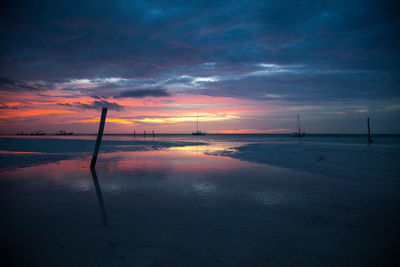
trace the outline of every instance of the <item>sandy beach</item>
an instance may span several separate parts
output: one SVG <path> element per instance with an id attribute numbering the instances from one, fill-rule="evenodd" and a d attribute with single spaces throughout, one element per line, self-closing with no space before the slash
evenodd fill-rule
<path id="1" fill-rule="evenodd" d="M 400 189 L 399 173 L 396 169 L 400 156 L 398 137 L 385 138 L 370 146 L 355 138 L 342 142 L 335 139 L 311 137 L 300 141 L 286 137 L 250 136 L 212 136 L 197 138 L 186 136 L 165 136 L 144 140 L 139 138 L 106 136 L 102 144 L 95 173 L 90 171 L 89 165 L 94 142 L 93 136 L 62 138 L 51 137 L 37 138 L 0 137 L 0 174 L 2 257 L 13 266 L 311 266 L 393 266 L 399 259 L 397 252 L 400 241 L 399 223 Z"/>

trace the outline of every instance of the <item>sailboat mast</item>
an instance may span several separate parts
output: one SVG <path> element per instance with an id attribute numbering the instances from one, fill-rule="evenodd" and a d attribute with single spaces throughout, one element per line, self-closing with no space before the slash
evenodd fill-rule
<path id="1" fill-rule="evenodd" d="M 299 113 L 298 115 L 298 127 L 299 137 L 301 134 L 300 126 Z"/>

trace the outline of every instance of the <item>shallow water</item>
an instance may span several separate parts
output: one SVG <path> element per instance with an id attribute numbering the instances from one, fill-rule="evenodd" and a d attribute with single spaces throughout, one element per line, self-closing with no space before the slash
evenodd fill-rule
<path id="1" fill-rule="evenodd" d="M 199 136 L 194 136 L 190 134 L 156 134 L 155 137 L 147 133 L 145 137 L 143 134 L 137 134 L 134 136 L 131 134 L 103 134 L 103 140 L 111 140 L 128 141 L 132 140 L 143 141 L 143 140 L 148 141 L 156 140 L 161 141 L 179 141 L 202 142 L 210 143 L 227 142 L 246 142 L 269 143 L 296 143 L 300 142 L 305 143 L 345 144 L 367 144 L 368 139 L 366 134 L 308 134 L 303 138 L 292 137 L 291 134 L 210 134 Z M 73 139 L 96 140 L 96 134 L 76 134 L 69 136 L 46 135 L 44 136 L 27 136 L 5 135 L 0 135 L 0 137 L 30 139 L 48 139 L 48 138 L 64 140 L 65 139 Z M 375 145 L 393 145 L 400 146 L 400 134 L 375 134 L 371 136 Z"/>
<path id="2" fill-rule="evenodd" d="M 399 231 L 396 227 L 400 221 L 396 211 L 399 207 L 398 183 L 375 183 L 340 179 L 263 164 L 258 164 L 222 156 L 210 155 L 211 152 L 228 149 L 250 141 L 242 139 L 219 140 L 214 141 L 200 139 L 205 145 L 181 145 L 152 148 L 147 146 L 134 150 L 131 145 L 104 142 L 95 172 L 89 170 L 90 152 L 68 152 L 69 157 L 43 161 L 41 157 L 33 164 L 0 170 L 0 177 L 2 249 L 2 257 L 18 265 L 41 266 L 45 265 L 150 266 L 158 265 L 189 266 L 223 265 L 230 266 L 301 265 L 364 265 L 389 264 L 397 259 L 394 249 L 398 244 Z M 192 137 L 175 137 L 174 141 L 193 141 Z M 9 160 L 22 156 L 10 153 Z M 31 154 L 31 159 L 42 155 Z"/>

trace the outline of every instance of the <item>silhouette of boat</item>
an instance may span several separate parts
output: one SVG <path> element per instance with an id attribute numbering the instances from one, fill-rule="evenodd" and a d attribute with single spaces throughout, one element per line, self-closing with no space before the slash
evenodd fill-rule
<path id="1" fill-rule="evenodd" d="M 196 132 L 192 132 L 192 135 L 206 135 L 206 133 L 198 130 L 198 115 L 197 117 L 197 121 Z"/>
<path id="2" fill-rule="evenodd" d="M 300 122 L 299 115 L 298 113 L 298 132 L 296 132 L 292 133 L 292 136 L 295 137 L 303 137 L 305 136 L 305 132 L 303 132 L 305 131 L 301 132 Z"/>
<path id="3" fill-rule="evenodd" d="M 196 132 L 192 132 L 192 135 L 206 135 L 206 133 L 205 132 L 197 131 Z"/>
<path id="4" fill-rule="evenodd" d="M 20 132 L 19 132 L 15 135 L 30 135 L 28 133 Z"/>
<path id="5" fill-rule="evenodd" d="M 47 134 L 41 131 L 35 131 L 31 133 L 30 134 L 30 135 L 34 135 L 37 136 L 41 135 L 45 135 Z"/>
<path id="6" fill-rule="evenodd" d="M 61 130 L 57 132 L 56 135 L 73 135 L 73 132 L 67 132 L 63 130 Z"/>

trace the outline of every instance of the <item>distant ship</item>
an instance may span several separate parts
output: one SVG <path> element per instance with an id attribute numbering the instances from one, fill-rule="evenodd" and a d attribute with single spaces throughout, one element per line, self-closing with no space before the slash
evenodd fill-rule
<path id="1" fill-rule="evenodd" d="M 30 135 L 28 133 L 20 132 L 19 132 L 15 135 Z"/>
<path id="2" fill-rule="evenodd" d="M 303 132 L 305 131 L 301 132 L 300 122 L 299 115 L 298 113 L 298 132 L 296 132 L 292 133 L 292 136 L 295 137 L 303 137 L 305 136 L 305 132 Z"/>
<path id="3" fill-rule="evenodd" d="M 41 131 L 35 131 L 29 134 L 32 135 L 36 135 L 34 136 L 39 135 L 45 135 L 47 134 Z"/>
<path id="4" fill-rule="evenodd" d="M 206 135 L 206 133 L 198 130 L 198 115 L 197 117 L 197 121 L 196 132 L 192 132 L 192 135 Z"/>
<path id="5" fill-rule="evenodd" d="M 73 132 L 67 132 L 63 130 L 60 130 L 60 131 L 55 134 L 58 135 L 73 135 Z"/>

